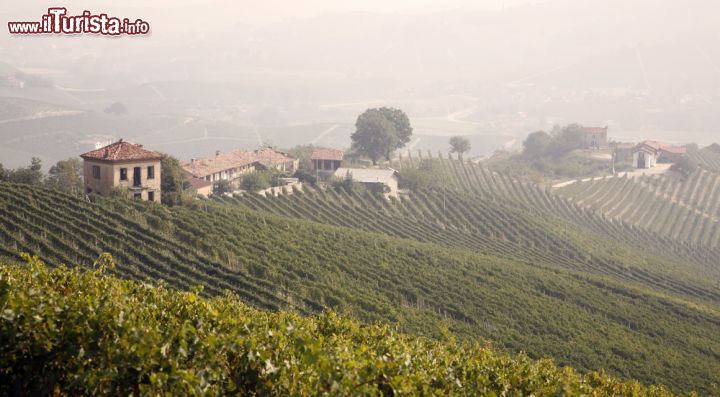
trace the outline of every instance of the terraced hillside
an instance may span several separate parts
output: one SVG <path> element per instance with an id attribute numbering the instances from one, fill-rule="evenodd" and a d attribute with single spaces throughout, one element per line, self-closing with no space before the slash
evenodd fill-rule
<path id="1" fill-rule="evenodd" d="M 707 247 L 700 248 L 647 231 L 622 222 L 609 222 L 602 216 L 586 210 L 533 185 L 519 182 L 476 165 L 449 160 L 433 159 L 422 162 L 434 176 L 432 180 L 446 180 L 450 188 L 444 190 L 438 187 L 413 192 L 400 202 L 390 202 L 369 193 L 358 194 L 338 193 L 331 189 L 319 190 L 306 189 L 306 193 L 270 198 L 250 194 L 221 200 L 227 203 L 249 209 L 339 226 L 353 228 L 501 256 L 537 265 L 584 271 L 639 283 L 686 296 L 717 302 L 717 286 L 707 280 L 720 280 L 720 251 Z"/>
<path id="2" fill-rule="evenodd" d="M 720 147 L 716 144 L 697 150 L 692 150 L 688 152 L 688 155 L 704 168 L 716 172 L 720 172 Z"/>
<path id="3" fill-rule="evenodd" d="M 621 177 L 581 182 L 559 189 L 559 194 L 568 198 L 578 205 L 599 210 L 607 217 L 624 221 L 642 228 L 678 241 L 684 241 L 697 245 L 716 247 L 720 244 L 720 174 L 704 170 L 698 170 L 686 179 L 681 179 L 676 176 L 661 175 L 632 178 Z"/>
<path id="4" fill-rule="evenodd" d="M 36 254 L 51 264 L 77 264 L 90 267 L 101 252 L 112 252 L 118 262 L 115 274 L 134 279 L 163 279 L 173 287 L 188 288 L 201 283 L 212 296 L 228 289 L 257 308 L 290 309 L 309 314 L 330 307 L 365 322 L 381 321 L 396 324 L 406 332 L 437 336 L 445 326 L 463 338 L 489 340 L 499 349 L 528 352 L 531 357 L 553 357 L 561 365 L 571 364 L 582 370 L 604 369 L 616 375 L 640 379 L 644 383 L 665 383 L 675 388 L 707 390 L 720 380 L 720 342 L 716 337 L 720 321 L 717 303 L 717 288 L 701 283 L 690 289 L 688 280 L 666 274 L 653 285 L 575 268 L 543 266 L 517 253 L 530 239 L 506 246 L 506 255 L 493 254 L 502 248 L 491 243 L 509 238 L 489 239 L 486 252 L 468 247 L 424 243 L 346 227 L 337 227 L 207 201 L 195 208 L 167 208 L 152 204 L 115 200 L 88 203 L 54 191 L 19 185 L 0 184 L 0 254 L 15 259 L 22 251 Z M 625 266 L 629 274 L 641 269 L 639 256 L 622 259 L 620 251 L 614 263 Z M 577 262 L 589 263 L 599 246 L 577 246 Z M 538 250 L 554 251 L 545 242 L 556 237 L 536 235 Z M 631 250 L 618 245 L 608 248 Z M 548 224 L 548 232 L 559 225 Z"/>

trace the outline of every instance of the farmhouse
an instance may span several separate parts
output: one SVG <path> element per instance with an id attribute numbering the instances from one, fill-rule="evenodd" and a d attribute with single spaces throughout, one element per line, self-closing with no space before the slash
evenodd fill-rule
<path id="1" fill-rule="evenodd" d="M 119 141 L 95 150 L 85 153 L 80 156 L 84 161 L 84 182 L 86 193 L 94 193 L 102 195 L 109 195 L 113 189 L 126 189 L 129 197 L 140 200 L 155 201 L 159 202 L 161 198 L 161 163 L 162 155 L 157 152 L 146 150 L 141 145 L 129 143 L 120 139 Z"/>
<path id="2" fill-rule="evenodd" d="M 289 173 L 293 173 L 299 168 L 299 160 L 284 152 L 278 151 L 272 148 L 264 148 L 253 151 L 257 162 L 257 168 L 274 169 L 281 172 Z"/>
<path id="3" fill-rule="evenodd" d="M 333 177 L 344 179 L 350 178 L 353 181 L 366 185 L 371 189 L 381 191 L 387 197 L 398 197 L 398 187 L 399 175 L 397 171 L 391 168 L 383 169 L 374 169 L 344 168 L 340 167 L 335 172 Z"/>
<path id="4" fill-rule="evenodd" d="M 195 194 L 199 196 L 207 197 L 211 194 L 213 190 L 213 186 L 211 182 L 207 181 L 204 179 L 195 178 L 191 177 L 185 177 L 191 186 L 195 190 Z"/>
<path id="5" fill-rule="evenodd" d="M 582 130 L 584 137 L 585 142 L 584 143 L 585 149 L 595 149 L 606 148 L 608 145 L 608 126 L 604 127 L 582 127 Z"/>
<path id="6" fill-rule="evenodd" d="M 202 159 L 194 159 L 187 163 L 183 164 L 184 171 L 192 178 L 202 179 L 208 182 L 214 182 L 222 180 L 234 181 L 247 173 L 258 170 L 273 169 L 277 170 L 281 172 L 291 173 L 298 169 L 299 160 L 292 157 L 286 153 L 275 150 L 271 148 L 263 148 L 253 151 L 239 150 L 231 152 L 225 153 L 216 152 L 215 156 Z"/>
<path id="7" fill-rule="evenodd" d="M 658 163 L 674 163 L 686 153 L 686 148 L 668 145 L 664 145 L 658 142 L 650 140 L 647 140 L 635 146 L 633 150 L 633 163 L 636 169 L 648 169 L 653 167 Z"/>
<path id="8" fill-rule="evenodd" d="M 337 149 L 325 148 L 315 148 L 310 156 L 312 170 L 319 174 L 332 175 L 338 168 L 342 167 L 343 151 Z"/>

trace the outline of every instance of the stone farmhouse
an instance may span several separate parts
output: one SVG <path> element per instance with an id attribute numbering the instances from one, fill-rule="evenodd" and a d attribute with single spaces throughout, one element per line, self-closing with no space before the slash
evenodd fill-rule
<path id="1" fill-rule="evenodd" d="M 604 127 L 582 127 L 582 131 L 584 135 L 584 149 L 600 149 L 608 147 L 608 126 Z"/>
<path id="2" fill-rule="evenodd" d="M 331 176 L 338 168 L 342 167 L 343 157 L 343 151 L 337 149 L 325 148 L 317 148 L 313 150 L 310 158 L 311 162 L 311 169 L 319 176 Z"/>
<path id="3" fill-rule="evenodd" d="M 286 153 L 270 148 L 263 148 L 253 151 L 240 150 L 224 153 L 216 152 L 215 156 L 199 159 L 193 159 L 182 166 L 189 181 L 193 178 L 204 180 L 211 183 L 223 180 L 234 182 L 249 172 L 272 169 L 286 173 L 294 173 L 298 168 L 300 161 Z"/>
<path id="4" fill-rule="evenodd" d="M 658 163 L 674 163 L 686 153 L 686 148 L 661 144 L 661 143 L 655 141 L 647 140 L 635 146 L 632 152 L 634 167 L 638 169 L 648 169 L 653 167 Z"/>
<path id="5" fill-rule="evenodd" d="M 356 182 L 366 185 L 371 189 L 381 191 L 387 197 L 398 197 L 398 193 L 399 173 L 395 170 L 390 168 L 382 169 L 341 168 L 336 169 L 334 176 L 335 178 L 344 179 L 351 179 Z"/>
<path id="6" fill-rule="evenodd" d="M 86 193 L 94 193 L 107 196 L 115 189 L 122 189 L 127 191 L 128 197 L 141 200 L 161 202 L 161 161 L 162 157 L 160 153 L 144 149 L 141 145 L 129 143 L 120 139 L 119 141 L 92 151 L 80 155 L 84 162 L 84 183 Z"/>

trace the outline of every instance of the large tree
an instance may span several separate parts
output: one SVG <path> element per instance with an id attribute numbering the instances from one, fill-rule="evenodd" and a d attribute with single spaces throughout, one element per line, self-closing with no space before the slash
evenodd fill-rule
<path id="1" fill-rule="evenodd" d="M 471 149 L 471 144 L 468 138 L 458 136 L 451 137 L 449 142 L 451 147 L 451 153 L 457 153 L 461 159 L 463 154 Z"/>
<path id="2" fill-rule="evenodd" d="M 46 181 L 47 186 L 53 188 L 75 195 L 79 194 L 83 191 L 82 170 L 82 162 L 77 158 L 70 158 L 68 159 L 59 161 L 50 168 L 48 177 Z"/>
<path id="3" fill-rule="evenodd" d="M 170 206 L 182 204 L 183 199 L 184 183 L 183 171 L 179 160 L 167 154 L 163 154 L 161 161 L 161 189 L 162 193 L 161 200 L 163 204 Z"/>
<path id="4" fill-rule="evenodd" d="M 409 141 L 412 134 L 412 129 L 408 117 L 402 110 L 384 107 L 377 109 L 369 109 L 359 116 L 356 122 L 356 131 L 351 135 L 353 149 L 359 153 L 369 157 L 375 165 L 379 159 L 384 158 L 389 159 L 392 152 L 402 147 Z"/>
<path id="5" fill-rule="evenodd" d="M 561 128 L 556 127 L 552 133 L 552 140 L 548 149 L 548 155 L 561 156 L 574 150 L 577 149 L 583 148 L 585 144 L 585 137 L 582 128 L 579 124 L 571 124 Z"/>
<path id="6" fill-rule="evenodd" d="M 523 144 L 524 149 L 523 151 L 524 155 L 529 158 L 535 158 L 544 156 L 547 152 L 549 146 L 551 142 L 552 138 L 547 132 L 543 131 L 539 131 L 529 134 Z"/>

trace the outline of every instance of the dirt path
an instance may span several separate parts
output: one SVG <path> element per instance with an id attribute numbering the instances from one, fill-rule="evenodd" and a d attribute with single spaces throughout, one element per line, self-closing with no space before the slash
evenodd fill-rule
<path id="1" fill-rule="evenodd" d="M 630 178 L 638 177 L 646 175 L 660 175 L 669 173 L 672 166 L 672 164 L 658 164 L 654 167 L 649 169 L 644 169 L 631 171 L 617 174 L 613 175 L 608 175 L 604 178 L 608 178 L 622 177 L 626 175 Z M 571 180 L 563 182 L 552 185 L 552 188 L 560 188 L 568 186 L 573 184 L 577 182 L 577 180 Z M 594 180 L 603 178 L 604 177 L 594 177 L 592 178 L 586 178 L 581 180 L 581 182 L 586 182 Z"/>

